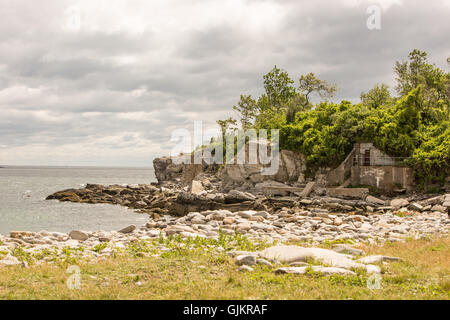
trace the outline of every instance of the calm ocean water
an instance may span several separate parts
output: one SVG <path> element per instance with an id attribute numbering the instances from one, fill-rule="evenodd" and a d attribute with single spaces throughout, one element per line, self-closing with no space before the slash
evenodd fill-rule
<path id="1" fill-rule="evenodd" d="M 11 231 L 33 231 L 37 232 L 42 230 L 66 232 L 76 229 L 90 231 L 107 230 L 105 231 L 117 230 L 131 224 L 144 224 L 148 219 L 148 215 L 138 214 L 124 207 L 102 204 L 91 204 L 61 203 L 57 201 L 46 201 L 45 198 L 52 193 L 65 189 L 82 187 L 85 183 L 110 184 L 130 184 L 149 183 L 156 180 L 153 169 L 129 168 L 66 168 L 44 167 L 7 167 L 0 169 L 0 234 L 6 235 Z"/>

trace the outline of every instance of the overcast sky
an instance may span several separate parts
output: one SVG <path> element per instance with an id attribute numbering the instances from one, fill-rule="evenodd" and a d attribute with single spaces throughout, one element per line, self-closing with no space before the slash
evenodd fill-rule
<path id="1" fill-rule="evenodd" d="M 1 0 L 0 11 L 0 165 L 52 165 L 151 166 L 153 157 L 169 153 L 173 145 L 170 139 L 173 129 L 192 128 L 194 120 L 205 120 L 204 126 L 213 125 L 216 120 L 235 115 L 231 109 L 241 94 L 259 95 L 262 91 L 262 76 L 275 65 L 287 70 L 296 82 L 301 74 L 314 72 L 321 78 L 337 84 L 339 89 L 335 102 L 345 99 L 358 103 L 360 93 L 381 82 L 393 85 L 395 79 L 392 68 L 395 61 L 406 59 L 409 52 L 416 48 L 427 51 L 431 62 L 448 71 L 446 59 L 450 54 L 450 0 L 382 0 L 378 1 L 352 0 L 309 1 L 291 0 L 150 0 L 42 0 L 38 2 L 26 0 Z M 381 30 L 368 30 L 366 23 L 368 17 L 367 9 L 373 2 L 381 6 Z"/>

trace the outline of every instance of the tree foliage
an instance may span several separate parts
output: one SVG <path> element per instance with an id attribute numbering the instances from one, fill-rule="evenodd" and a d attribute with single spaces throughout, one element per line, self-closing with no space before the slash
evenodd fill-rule
<path id="1" fill-rule="evenodd" d="M 298 89 L 293 86 L 294 82 L 287 72 L 275 66 L 264 78 L 265 93 L 255 100 L 249 96 L 242 95 L 240 100 L 234 108 L 240 115 L 242 128 L 269 129 L 280 129 L 280 148 L 304 153 L 309 168 L 334 167 L 340 164 L 352 149 L 355 142 L 369 141 L 388 154 L 413 167 L 416 180 L 421 187 L 431 183 L 442 183 L 446 176 L 450 176 L 450 74 L 427 62 L 427 53 L 414 49 L 409 55 L 409 61 L 395 63 L 394 69 L 397 80 L 396 90 L 399 96 L 392 97 L 388 85 L 378 84 L 370 90 L 361 94 L 361 102 L 356 104 L 345 101 L 338 103 L 326 101 L 313 105 L 310 100 L 312 94 L 316 94 L 323 99 L 331 98 L 337 90 L 336 86 L 318 78 L 312 73 L 300 76 Z"/>
<path id="2" fill-rule="evenodd" d="M 386 105 L 391 103 L 392 99 L 391 95 L 389 91 L 389 87 L 385 84 L 380 84 L 382 85 L 377 84 L 374 88 L 370 90 L 366 93 L 362 92 L 360 97 L 363 104 L 368 106 L 372 108 L 377 108 L 381 106 Z"/>
<path id="3" fill-rule="evenodd" d="M 308 104 L 310 101 L 310 96 L 312 93 L 316 93 L 323 99 L 332 98 L 337 90 L 337 86 L 333 84 L 328 83 L 327 81 L 318 79 L 313 73 L 309 73 L 309 74 L 301 76 L 299 80 L 299 89 L 300 93 L 304 95 Z"/>
<path id="4" fill-rule="evenodd" d="M 237 111 L 240 115 L 240 120 L 242 128 L 243 129 L 245 130 L 251 127 L 253 124 L 254 119 L 257 113 L 257 107 L 256 100 L 252 99 L 251 95 L 241 95 L 239 101 L 237 105 L 233 106 L 233 110 Z"/>

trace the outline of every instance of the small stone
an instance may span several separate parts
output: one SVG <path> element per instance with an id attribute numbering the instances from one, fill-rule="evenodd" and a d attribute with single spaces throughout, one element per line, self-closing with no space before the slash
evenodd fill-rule
<path id="1" fill-rule="evenodd" d="M 80 241 L 86 241 L 89 237 L 89 235 L 81 231 L 74 230 L 69 233 L 69 237 L 72 239 Z"/>
<path id="2" fill-rule="evenodd" d="M 408 207 L 409 210 L 416 211 L 420 212 L 423 211 L 424 207 L 418 203 L 417 202 L 410 204 Z"/>
<path id="3" fill-rule="evenodd" d="M 259 211 L 261 212 L 257 212 L 257 213 L 253 215 L 256 216 L 260 216 L 264 218 L 265 219 L 267 219 L 269 217 L 269 213 L 265 211 Z"/>
<path id="4" fill-rule="evenodd" d="M 250 221 L 263 222 L 264 222 L 265 219 L 261 216 L 255 216 L 257 215 L 253 216 L 250 218 Z"/>
<path id="5" fill-rule="evenodd" d="M 401 198 L 399 199 L 394 199 L 390 201 L 390 205 L 392 206 L 394 210 L 398 209 L 402 207 L 405 207 L 409 205 L 409 201 L 405 199 Z"/>
<path id="6" fill-rule="evenodd" d="M 335 221 L 333 223 L 335 226 L 339 226 L 343 224 L 343 220 L 341 218 L 337 217 L 333 220 Z"/>
<path id="7" fill-rule="evenodd" d="M 252 255 L 240 255 L 236 257 L 235 262 L 238 265 L 255 265 L 256 263 L 256 256 Z"/>
<path id="8" fill-rule="evenodd" d="M 293 267 L 304 267 L 309 265 L 308 263 L 304 262 L 295 262 L 288 264 Z"/>
<path id="9" fill-rule="evenodd" d="M 366 202 L 367 202 L 380 205 L 385 205 L 385 201 L 382 200 L 375 197 L 369 195 L 368 197 L 367 195 Z"/>
<path id="10" fill-rule="evenodd" d="M 30 237 L 34 236 L 34 233 L 30 232 L 20 231 L 13 231 L 11 232 L 10 233 L 10 237 L 16 239 L 20 239 L 24 237 Z"/>
<path id="11" fill-rule="evenodd" d="M 237 225 L 236 230 L 239 231 L 246 231 L 250 230 L 251 226 L 249 223 L 241 223 Z"/>
<path id="12" fill-rule="evenodd" d="M 272 267 L 272 264 L 268 261 L 264 259 L 257 259 L 256 262 L 258 264 L 268 266 L 268 267 Z"/>
<path id="13" fill-rule="evenodd" d="M 239 212 L 238 213 L 238 214 L 240 217 L 248 219 L 252 217 L 255 213 L 256 212 L 250 211 L 241 211 Z"/>
<path id="14" fill-rule="evenodd" d="M 226 225 L 231 225 L 235 223 L 235 219 L 231 217 L 227 217 L 223 219 L 223 223 Z"/>
<path id="15" fill-rule="evenodd" d="M 131 225 L 127 227 L 120 230 L 119 233 L 128 234 L 128 233 L 132 233 L 136 228 L 136 226 L 135 225 Z"/>
<path id="16" fill-rule="evenodd" d="M 245 265 L 243 265 L 239 267 L 238 271 L 241 272 L 252 272 L 255 270 L 249 266 Z"/>
<path id="17" fill-rule="evenodd" d="M 327 218 L 329 217 L 328 213 L 324 212 L 316 212 L 315 215 L 317 217 L 323 218 Z"/>
<path id="18" fill-rule="evenodd" d="M 443 213 L 447 213 L 447 207 L 445 207 L 441 205 L 435 205 L 430 209 L 433 211 L 437 211 Z"/>
<path id="19" fill-rule="evenodd" d="M 198 215 L 194 217 L 191 220 L 192 223 L 195 224 L 202 224 L 206 223 L 206 221 L 205 217 L 201 216 L 202 215 Z"/>
<path id="20" fill-rule="evenodd" d="M 364 218 L 364 217 L 359 215 L 355 215 L 351 217 L 353 221 L 355 221 L 362 222 Z"/>
<path id="21" fill-rule="evenodd" d="M 196 180 L 193 180 L 191 184 L 191 193 L 197 195 L 203 194 L 204 190 L 203 186 L 201 182 Z"/>

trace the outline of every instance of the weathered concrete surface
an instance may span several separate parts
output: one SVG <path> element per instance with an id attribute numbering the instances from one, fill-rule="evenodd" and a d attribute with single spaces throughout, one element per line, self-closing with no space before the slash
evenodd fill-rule
<path id="1" fill-rule="evenodd" d="M 313 190 L 314 190 L 316 183 L 317 182 L 309 182 L 304 189 L 300 194 L 300 197 L 308 197 Z"/>
<path id="2" fill-rule="evenodd" d="M 391 206 L 394 210 L 399 209 L 402 207 L 407 207 L 409 205 L 409 201 L 405 199 L 401 198 L 397 199 L 394 199 L 390 201 L 390 204 Z"/>
<path id="3" fill-rule="evenodd" d="M 373 143 L 356 143 L 354 147 L 345 160 L 335 169 L 328 173 L 327 178 L 330 186 L 335 185 L 340 185 L 349 178 L 352 185 L 367 185 L 375 187 L 385 191 L 393 191 L 396 185 L 400 185 L 404 189 L 409 190 L 413 189 L 413 182 L 412 169 L 407 167 L 396 166 L 396 160 L 374 146 Z"/>
<path id="4" fill-rule="evenodd" d="M 376 187 L 382 190 L 391 191 L 393 190 L 396 184 L 400 185 L 407 190 L 411 190 L 413 187 L 413 180 L 412 169 L 407 167 L 387 166 L 354 166 L 352 168 L 351 181 L 352 185 L 368 185 Z"/>
<path id="5" fill-rule="evenodd" d="M 199 195 L 203 193 L 205 191 L 201 182 L 202 181 L 194 180 L 191 183 L 191 187 L 190 189 L 191 193 L 196 194 L 194 195 Z"/>
<path id="6" fill-rule="evenodd" d="M 333 197 L 340 197 L 358 199 L 365 199 L 365 197 L 369 194 L 369 190 L 366 188 L 331 188 L 327 190 L 327 195 Z"/>

